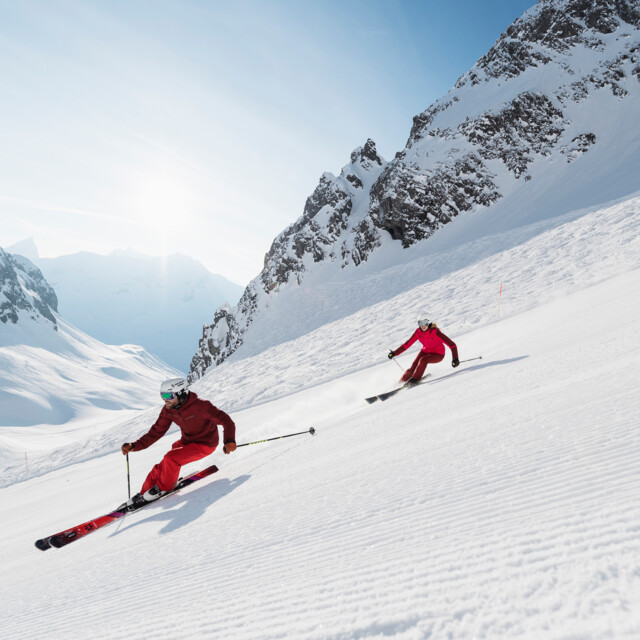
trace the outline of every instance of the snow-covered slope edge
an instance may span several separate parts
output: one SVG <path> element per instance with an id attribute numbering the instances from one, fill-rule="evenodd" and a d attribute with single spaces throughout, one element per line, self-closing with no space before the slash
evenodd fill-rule
<path id="1" fill-rule="evenodd" d="M 112 346 L 103 344 L 80 331 L 56 314 L 58 331 L 49 335 L 18 327 L 13 327 L 10 344 L 5 340 L 0 349 L 0 487 L 95 455 L 101 432 L 107 433 L 117 425 L 137 421 L 140 411 L 158 405 L 159 382 L 180 373 L 137 345 Z"/>

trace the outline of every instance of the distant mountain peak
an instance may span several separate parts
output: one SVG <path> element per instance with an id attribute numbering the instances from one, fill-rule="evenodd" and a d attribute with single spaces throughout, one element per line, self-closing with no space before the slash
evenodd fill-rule
<path id="1" fill-rule="evenodd" d="M 512 23 L 488 52 L 480 58 L 471 70 L 459 79 L 455 86 L 459 88 L 470 82 L 474 84 L 494 78 L 508 78 L 517 76 L 532 67 L 542 66 L 553 61 L 557 54 L 566 54 L 574 47 L 581 44 L 590 49 L 602 48 L 605 44 L 601 36 L 611 34 L 621 27 L 631 27 L 635 29 L 640 28 L 640 2 L 636 0 L 539 0 L 538 4 Z"/>
<path id="2" fill-rule="evenodd" d="M 41 268 L 57 291 L 61 315 L 83 331 L 107 344 L 140 344 L 150 353 L 157 355 L 176 369 L 185 371 L 189 365 L 197 335 L 215 307 L 226 301 L 237 302 L 243 288 L 211 272 L 198 261 L 179 253 L 164 257 L 147 255 L 131 249 L 120 249 L 105 255 L 86 252 L 40 260 Z"/>
<path id="3" fill-rule="evenodd" d="M 21 255 L 33 262 L 37 262 L 39 258 L 39 253 L 33 237 L 29 237 L 11 246 L 6 248 L 6 253 Z"/>
<path id="4" fill-rule="evenodd" d="M 383 164 L 383 160 L 378 155 L 375 143 L 372 139 L 368 139 L 363 147 L 359 147 L 354 150 L 351 155 L 351 162 L 353 165 L 357 163 L 368 169 L 373 165 L 381 166 Z"/>
<path id="5" fill-rule="evenodd" d="M 57 311 L 58 300 L 53 289 L 44 278 L 41 271 L 26 258 L 20 255 L 13 255 L 0 248 L 0 321 L 5 324 L 16 324 L 26 321 L 39 322 L 43 320 L 53 329 L 57 331 L 57 321 L 54 315 Z"/>

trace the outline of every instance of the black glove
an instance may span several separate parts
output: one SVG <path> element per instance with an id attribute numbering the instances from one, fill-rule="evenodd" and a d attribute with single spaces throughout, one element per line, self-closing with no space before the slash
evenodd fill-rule
<path id="1" fill-rule="evenodd" d="M 390 351 L 388 355 L 389 360 L 390 359 L 393 359 L 395 355 L 393 351 Z"/>
<path id="2" fill-rule="evenodd" d="M 452 361 L 452 367 L 455 368 L 460 364 L 460 362 L 458 358 L 454 358 Z"/>

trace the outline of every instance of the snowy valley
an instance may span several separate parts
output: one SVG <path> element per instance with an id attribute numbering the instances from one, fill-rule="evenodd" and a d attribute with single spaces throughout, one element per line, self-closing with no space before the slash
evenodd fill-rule
<path id="1" fill-rule="evenodd" d="M 87 252 L 83 252 L 51 258 L 41 258 L 34 242 L 30 240 L 5 248 L 8 253 L 22 255 L 40 269 L 49 284 L 57 294 L 60 315 L 89 335 L 107 344 L 137 344 L 178 370 L 187 372 L 191 355 L 197 345 L 198 337 L 213 308 L 223 303 L 235 303 L 242 293 L 242 288 L 219 275 L 213 274 L 197 261 L 177 253 L 163 258 L 146 255 L 130 250 L 119 250 L 105 256 Z"/>

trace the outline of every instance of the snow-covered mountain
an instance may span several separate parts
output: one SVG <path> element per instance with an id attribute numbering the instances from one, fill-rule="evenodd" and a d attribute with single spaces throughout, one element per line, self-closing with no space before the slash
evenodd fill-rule
<path id="1" fill-rule="evenodd" d="M 0 452 L 0 484 L 10 481 L 9 469 L 15 469 L 16 459 L 25 458 L 32 447 L 21 434 L 25 427 L 36 425 L 46 433 L 46 439 L 59 445 L 85 439 L 92 430 L 109 427 L 116 415 L 120 421 L 127 412 L 133 413 L 158 404 L 158 391 L 161 380 L 179 373 L 138 345 L 108 346 L 94 339 L 67 322 L 57 311 L 56 294 L 39 269 L 24 257 L 10 254 L 0 248 L 0 411 L 1 443 Z"/>
<path id="2" fill-rule="evenodd" d="M 325 173 L 299 220 L 278 236 L 267 254 L 263 271 L 248 285 L 236 307 L 222 306 L 205 329 L 191 364 L 190 379 L 195 380 L 233 355 L 234 359 L 251 356 L 268 347 L 299 336 L 327 321 L 326 308 L 332 321 L 384 299 L 389 290 L 353 285 L 346 305 L 331 301 L 341 283 L 364 281 L 398 261 L 405 250 L 409 256 L 428 255 L 478 237 L 549 219 L 568 211 L 596 206 L 637 191 L 640 166 L 640 4 L 637 0 L 542 0 L 513 23 L 471 70 L 461 77 L 449 93 L 415 118 L 406 146 L 389 162 L 382 161 L 371 140 L 355 152 L 338 177 Z M 309 314 L 308 300 L 314 297 L 322 312 Z M 410 286 L 399 280 L 396 294 Z"/>
<path id="3" fill-rule="evenodd" d="M 60 314 L 83 331 L 106 344 L 138 344 L 175 368 L 186 372 L 203 326 L 210 318 L 211 310 L 226 302 L 236 302 L 242 291 L 242 287 L 208 271 L 200 262 L 180 254 L 174 254 L 165 258 L 148 256 L 129 250 L 118 250 L 106 256 L 85 252 L 53 258 L 39 258 L 33 242 L 24 242 L 8 249 L 13 252 L 22 251 L 35 261 L 57 293 Z"/>

